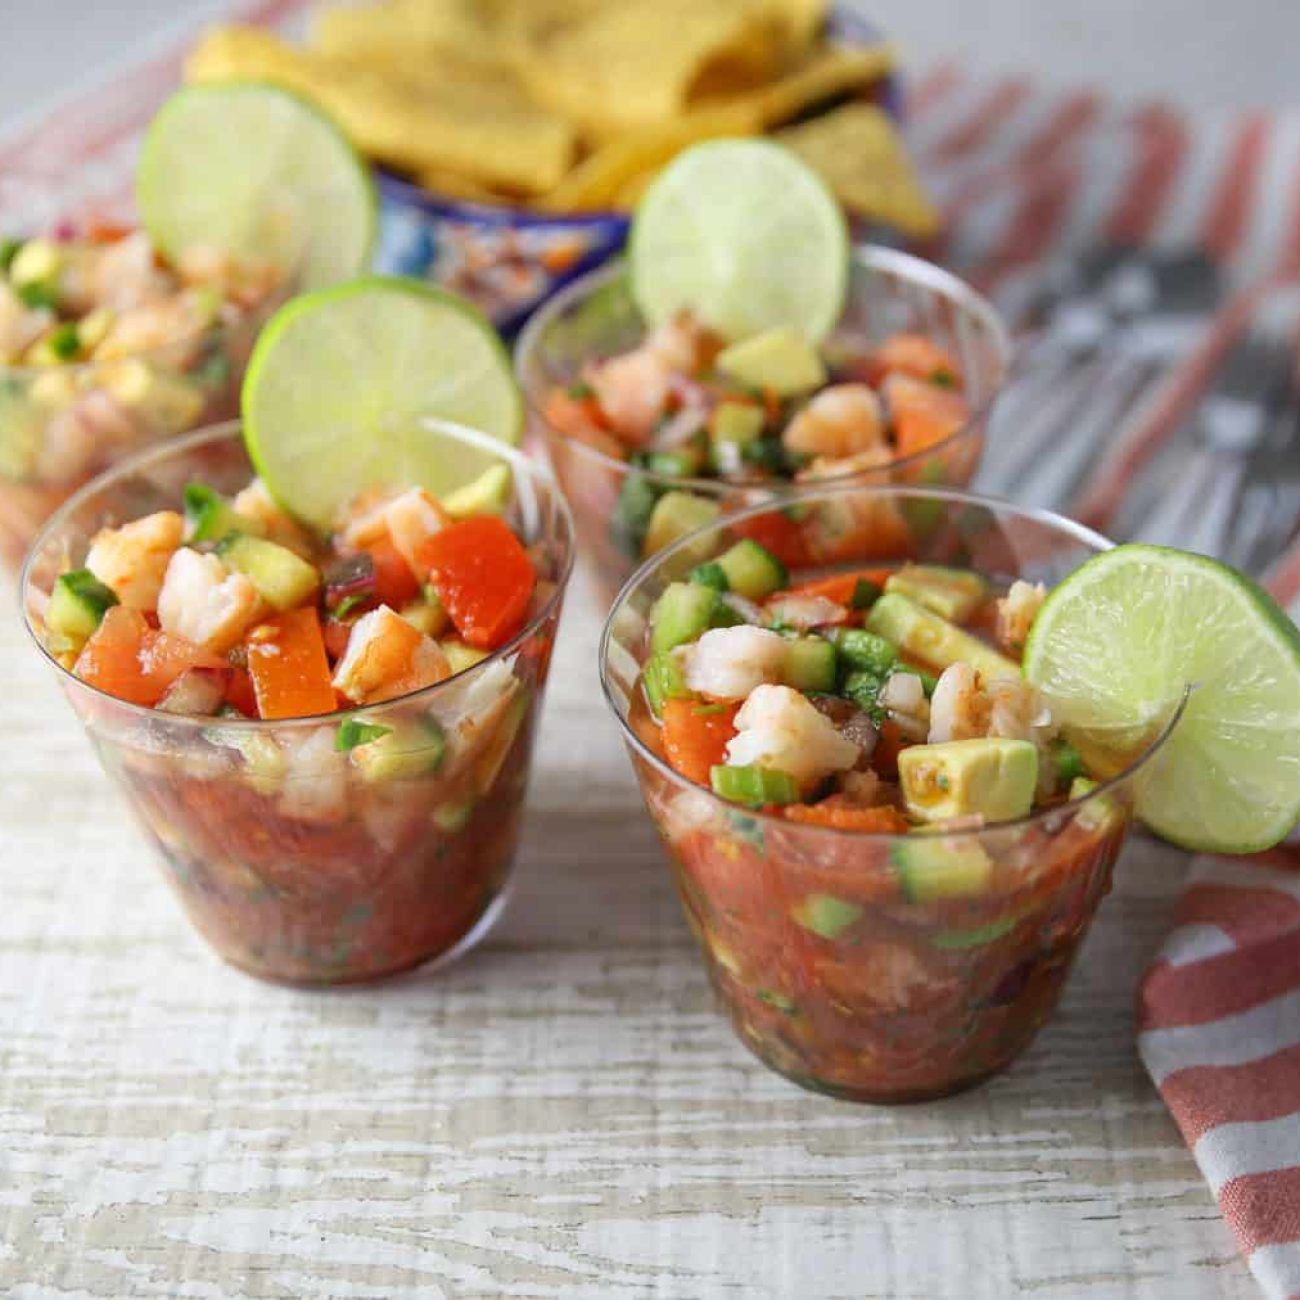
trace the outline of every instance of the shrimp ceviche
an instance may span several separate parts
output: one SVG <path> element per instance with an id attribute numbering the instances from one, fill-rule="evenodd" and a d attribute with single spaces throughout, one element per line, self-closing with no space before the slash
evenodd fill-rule
<path id="1" fill-rule="evenodd" d="M 270 264 L 236 259 L 205 248 L 192 248 L 173 263 L 161 257 L 144 233 L 98 223 L 78 233 L 68 226 L 51 238 L 0 239 L 0 547 L 9 562 L 17 561 L 39 522 L 74 489 L 134 448 L 234 413 L 240 377 L 259 324 L 285 294 L 285 276 Z"/>
<path id="2" fill-rule="evenodd" d="M 316 535 L 280 508 L 257 478 L 230 494 L 192 480 L 179 504 L 96 532 L 80 563 L 57 576 L 36 626 L 49 653 L 93 692 L 73 699 L 91 730 L 115 741 L 100 750 L 134 797 L 197 927 L 232 963 L 269 978 L 314 982 L 367 978 L 406 968 L 450 950 L 480 922 L 501 892 L 517 836 L 537 694 L 545 676 L 558 608 L 559 559 L 549 541 L 509 522 L 511 474 L 504 465 L 442 500 L 421 489 L 364 493 L 343 507 L 329 536 Z M 115 700 L 152 711 L 146 724 Z"/>
<path id="3" fill-rule="evenodd" d="M 663 589 L 650 612 L 646 654 L 628 725 L 658 764 L 637 758 L 649 806 L 670 848 L 683 901 L 742 1037 L 771 1065 L 808 1085 L 856 1098 L 900 1099 L 948 1092 L 1000 1068 L 1030 1038 L 1053 1005 L 1081 933 L 1106 887 L 1126 821 L 1061 731 L 1051 703 L 1020 673 L 1019 656 L 1046 591 L 1037 583 L 997 584 L 968 569 L 909 563 L 792 581 L 779 557 L 747 536 Z"/>
<path id="4" fill-rule="evenodd" d="M 842 340 L 816 348 L 793 330 L 775 329 L 728 346 L 687 311 L 653 330 L 631 351 L 587 364 L 576 384 L 552 391 L 543 415 L 555 431 L 647 473 L 625 478 L 610 525 L 617 548 L 633 559 L 650 555 L 691 528 L 710 521 L 720 509 L 711 498 L 656 486 L 657 479 L 716 480 L 721 487 L 753 488 L 883 471 L 944 444 L 967 425 L 971 415 L 959 362 L 949 351 L 920 333 L 898 333 L 876 347 L 855 352 Z"/>

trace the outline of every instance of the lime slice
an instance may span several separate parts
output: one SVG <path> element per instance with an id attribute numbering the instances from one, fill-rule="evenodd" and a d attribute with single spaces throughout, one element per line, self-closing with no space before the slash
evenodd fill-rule
<path id="1" fill-rule="evenodd" d="M 1094 557 L 1054 588 L 1036 618 L 1024 655 L 1024 673 L 1049 696 L 1070 737 L 1093 763 L 1122 755 L 1144 736 L 1153 736 L 1174 713 L 1188 686 L 1192 688 L 1184 715 L 1137 786 L 1137 812 L 1159 835 L 1195 851 L 1252 852 L 1283 839 L 1300 817 L 1300 633 L 1271 598 L 1251 580 L 1218 562 L 1169 548 L 1127 544 Z"/>
<path id="2" fill-rule="evenodd" d="M 826 336 L 840 317 L 846 294 L 850 251 L 848 229 L 841 208 L 821 179 L 789 150 L 765 140 L 727 139 L 704 142 L 683 152 L 657 178 L 638 205 L 630 237 L 631 290 L 639 308 L 651 324 L 660 324 L 685 307 L 728 338 L 738 339 L 781 327 L 797 330 L 814 344 Z"/>
<path id="3" fill-rule="evenodd" d="M 296 273 L 302 288 L 316 288 L 355 276 L 368 266 L 377 227 L 377 200 L 369 169 L 332 121 L 299 97 L 268 84 L 236 83 L 185 87 L 170 98 L 154 118 L 146 134 L 137 173 L 137 203 L 143 225 L 157 248 L 173 259 L 189 247 L 210 246 L 240 257 L 263 259 Z"/>
<path id="4" fill-rule="evenodd" d="M 250 457 L 272 496 L 296 516 L 324 530 L 340 506 L 364 488 L 375 486 L 421 486 L 440 496 L 465 485 L 495 462 L 489 454 L 445 438 L 421 424 L 421 416 L 459 422 L 514 446 L 520 440 L 524 408 L 505 349 L 492 326 L 475 309 L 449 293 L 417 281 L 385 277 L 367 277 L 292 300 L 264 328 L 250 360 L 241 395 L 246 441 Z"/>

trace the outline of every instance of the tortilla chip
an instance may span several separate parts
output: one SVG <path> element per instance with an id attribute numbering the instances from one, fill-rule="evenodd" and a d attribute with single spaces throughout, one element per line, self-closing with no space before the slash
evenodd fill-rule
<path id="1" fill-rule="evenodd" d="M 599 7 L 578 21 L 559 21 L 548 27 L 535 23 L 515 47 L 514 54 L 522 79 L 539 101 L 578 124 L 592 139 L 605 140 L 621 131 L 657 125 L 682 114 L 691 100 L 706 95 L 729 95 L 761 85 L 772 78 L 781 66 L 780 28 L 748 0 L 659 0 L 653 5 Z"/>
<path id="2" fill-rule="evenodd" d="M 212 29 L 191 52 L 186 64 L 187 81 L 265 80 L 311 98 L 336 119 L 361 150 L 383 162 L 406 171 L 447 170 L 483 183 L 531 195 L 553 189 L 569 168 L 577 145 L 572 128 L 558 117 L 534 106 L 514 83 L 462 68 L 456 75 L 432 74 L 417 82 L 347 61 L 330 59 L 289 45 L 264 30 L 248 27 Z"/>
<path id="3" fill-rule="evenodd" d="M 885 45 L 865 46 L 841 46 L 827 45 L 814 51 L 778 81 L 754 93 L 752 97 L 764 129 L 770 129 L 790 121 L 817 104 L 860 91 L 885 76 L 895 65 L 895 56 L 891 47 Z"/>
<path id="4" fill-rule="evenodd" d="M 777 133 L 776 137 L 817 171 L 852 213 L 892 225 L 909 236 L 928 237 L 939 229 L 939 216 L 923 189 L 891 120 L 880 108 L 866 103 L 852 103 Z"/>
<path id="5" fill-rule="evenodd" d="M 494 50 L 494 18 L 485 6 L 475 0 L 384 0 L 361 8 L 347 5 L 325 7 L 314 14 L 311 27 L 311 46 L 322 55 L 351 62 L 387 64 L 390 60 L 410 60 L 436 57 L 454 64 L 498 68 L 506 66 L 504 56 Z"/>
<path id="6" fill-rule="evenodd" d="M 416 178 L 418 183 L 435 197 L 492 205 L 508 205 L 516 201 L 518 197 L 492 188 L 462 174 L 442 169 L 425 169 Z"/>
<path id="7" fill-rule="evenodd" d="M 780 27 L 783 43 L 794 57 L 802 56 L 821 33 L 825 25 L 828 7 L 827 0 L 760 0 L 766 10 Z"/>

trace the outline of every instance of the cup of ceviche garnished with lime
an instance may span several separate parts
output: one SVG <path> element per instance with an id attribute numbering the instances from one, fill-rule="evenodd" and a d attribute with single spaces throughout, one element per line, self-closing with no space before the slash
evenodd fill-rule
<path id="1" fill-rule="evenodd" d="M 358 274 L 368 263 L 376 226 L 375 196 L 368 170 L 336 127 L 303 100 L 268 85 L 233 85 L 182 90 L 163 105 L 147 131 L 135 183 L 140 228 L 93 220 L 65 223 L 46 234 L 0 238 L 0 561 L 16 566 L 40 523 L 77 487 L 146 444 L 237 414 L 240 382 L 256 336 L 272 312 L 295 290 L 316 288 Z"/>
<path id="2" fill-rule="evenodd" d="M 1028 1045 L 1053 1010 L 1134 817 L 1189 850 L 1257 851 L 1285 836 L 1300 815 L 1300 634 L 1273 601 L 1248 579 L 1208 559 L 1156 547 L 1111 545 L 1088 529 L 1048 513 L 947 490 L 838 487 L 722 518 L 654 556 L 628 582 L 610 612 L 600 653 L 603 688 L 627 744 L 649 813 L 665 841 L 679 896 L 736 1033 L 766 1064 L 804 1086 L 852 1100 L 885 1102 L 927 1099 L 965 1088 L 1003 1069 Z M 837 563 L 792 569 L 761 542 L 767 528 L 790 511 L 804 528 L 839 537 Z"/>
<path id="3" fill-rule="evenodd" d="M 825 481 L 965 486 L 979 464 L 989 409 L 1005 378 L 1011 349 L 993 306 L 960 280 L 932 264 L 893 249 L 851 245 L 841 210 L 818 176 L 782 146 L 766 141 L 717 139 L 683 152 L 655 181 L 637 208 L 627 259 L 583 277 L 550 300 L 530 321 L 519 340 L 515 360 L 531 413 L 574 510 L 579 536 L 608 600 L 642 559 L 722 514 Z M 779 551 L 786 526 L 773 519 L 771 545 Z"/>
<path id="4" fill-rule="evenodd" d="M 243 386 L 242 419 L 136 455 L 86 487 L 55 513 L 33 545 L 21 583 L 28 625 L 111 775 L 127 794 L 194 926 L 226 961 L 262 978 L 308 984 L 371 980 L 463 951 L 487 930 L 503 903 L 522 817 L 531 748 L 573 549 L 570 514 L 555 484 L 517 451 L 523 407 L 499 339 L 479 313 L 448 294 L 413 282 L 369 277 L 300 297 L 280 310 L 260 337 Z"/>

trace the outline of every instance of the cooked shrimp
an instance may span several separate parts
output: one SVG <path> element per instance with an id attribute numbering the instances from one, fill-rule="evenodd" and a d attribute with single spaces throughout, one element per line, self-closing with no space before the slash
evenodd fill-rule
<path id="1" fill-rule="evenodd" d="M 285 757 L 284 775 L 277 787 L 281 791 L 277 808 L 283 815 L 308 821 L 323 822 L 341 821 L 347 816 L 348 756 L 336 749 L 336 727 L 312 728 L 305 736 L 285 735 L 278 740 Z"/>
<path id="2" fill-rule="evenodd" d="M 1046 597 L 1046 588 L 1043 583 L 1031 584 L 1018 578 L 1012 584 L 1006 595 L 997 601 L 997 638 L 1003 646 L 1010 649 L 1019 649 L 1023 647 L 1033 623 Z"/>
<path id="3" fill-rule="evenodd" d="M 612 358 L 590 369 L 587 378 L 611 431 L 625 441 L 639 446 L 648 438 L 665 412 L 674 376 L 673 368 L 658 351 L 646 344 L 635 350 Z"/>
<path id="4" fill-rule="evenodd" d="M 845 607 L 823 596 L 788 594 L 769 601 L 764 611 L 771 623 L 778 624 L 804 631 L 821 626 L 836 625 L 847 621 L 848 613 Z"/>
<path id="5" fill-rule="evenodd" d="M 160 628 L 220 654 L 227 652 L 242 639 L 246 631 L 264 613 L 263 604 L 255 587 L 245 575 L 230 571 L 218 556 L 182 547 L 171 555 L 157 603 Z"/>
<path id="6" fill-rule="evenodd" d="M 114 317 L 103 339 L 94 350 L 93 356 L 97 360 L 119 359 L 158 349 L 168 345 L 183 347 L 186 341 L 193 341 L 213 319 L 211 304 L 192 291 L 120 310 Z"/>
<path id="7" fill-rule="evenodd" d="M 91 389 L 54 413 L 48 422 L 38 456 L 37 471 L 42 480 L 49 482 L 64 482 L 80 478 L 106 462 L 113 451 L 132 446 L 145 432 L 142 421 L 103 389 Z"/>
<path id="8" fill-rule="evenodd" d="M 856 475 L 875 475 L 874 481 L 884 481 L 887 476 L 883 473 L 895 460 L 894 452 L 886 445 L 882 444 L 866 451 L 845 457 L 817 456 L 812 462 L 796 473 L 796 481 L 807 481 Z"/>
<path id="9" fill-rule="evenodd" d="M 721 348 L 721 339 L 687 312 L 680 312 L 654 330 L 642 345 L 655 353 L 675 372 L 681 375 L 691 376 L 710 366 Z"/>
<path id="10" fill-rule="evenodd" d="M 388 533 L 395 547 L 413 571 L 418 573 L 420 569 L 418 553 L 424 542 L 442 529 L 448 521 L 448 517 L 439 504 L 426 490 L 415 488 L 401 494 L 386 505 L 382 512 Z"/>
<path id="11" fill-rule="evenodd" d="M 0 280 L 0 362 L 14 362 L 54 324 L 55 316 L 47 309 L 28 309 L 6 281 Z"/>
<path id="12" fill-rule="evenodd" d="M 450 665 L 439 646 L 387 606 L 381 606 L 358 620 L 352 629 L 345 654 L 336 669 L 332 685 L 356 704 L 372 704 L 397 697 L 439 682 L 451 675 Z"/>
<path id="13" fill-rule="evenodd" d="M 166 572 L 173 553 L 181 544 L 185 524 L 180 514 L 172 511 L 160 511 L 127 523 L 116 529 L 103 529 L 94 537 L 85 561 L 85 567 L 113 590 L 123 605 L 140 610 L 151 610 L 156 607 Z"/>
<path id="14" fill-rule="evenodd" d="M 228 253 L 210 246 L 195 246 L 182 251 L 176 262 L 176 269 L 182 282 L 188 286 L 214 289 L 224 299 L 247 305 L 260 301 L 276 289 L 283 278 L 281 273 L 273 263 L 250 259 L 236 259 Z"/>
<path id="15" fill-rule="evenodd" d="M 780 681 L 787 654 L 787 641 L 774 631 L 746 625 L 707 630 L 696 642 L 678 648 L 674 651 L 688 688 L 718 700 L 744 700 L 757 686 Z"/>
<path id="16" fill-rule="evenodd" d="M 726 746 L 727 762 L 737 765 L 755 764 L 788 773 L 805 791 L 832 773 L 853 768 L 860 754 L 859 746 L 850 741 L 798 691 L 782 685 L 760 685 L 750 692 L 734 721 L 738 732 Z"/>
<path id="17" fill-rule="evenodd" d="M 989 736 L 1045 742 L 1053 736 L 1056 730 L 1050 710 L 1037 688 L 1022 678 L 1000 677 L 985 681 L 969 663 L 955 663 L 940 675 L 931 699 L 929 742 L 933 743 Z"/>
<path id="18" fill-rule="evenodd" d="M 88 266 L 89 283 L 95 304 L 119 311 L 128 311 L 169 295 L 174 287 L 171 278 L 157 267 L 151 243 L 143 231 L 103 246 Z"/>
<path id="19" fill-rule="evenodd" d="M 921 678 L 912 672 L 892 672 L 878 695 L 878 703 L 888 711 L 889 715 L 899 726 L 906 738 L 925 739 L 930 726 L 931 706 L 925 695 Z"/>
<path id="20" fill-rule="evenodd" d="M 873 390 L 865 384 L 838 384 L 822 389 L 791 419 L 782 436 L 786 449 L 797 454 L 838 460 L 885 447 L 885 424 L 879 399 Z"/>
<path id="21" fill-rule="evenodd" d="M 254 478 L 246 487 L 236 494 L 232 501 L 232 506 L 235 511 L 261 524 L 267 538 L 287 547 L 302 555 L 310 555 L 312 548 L 311 541 L 301 527 L 277 505 L 260 478 Z"/>

